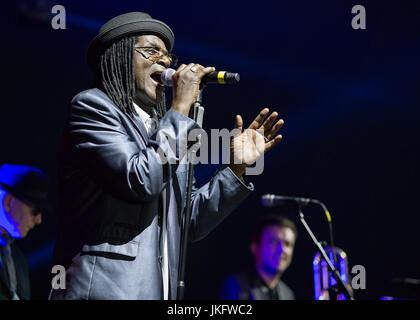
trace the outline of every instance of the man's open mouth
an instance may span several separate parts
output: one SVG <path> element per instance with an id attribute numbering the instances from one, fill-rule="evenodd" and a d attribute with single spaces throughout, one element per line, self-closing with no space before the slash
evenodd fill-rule
<path id="1" fill-rule="evenodd" d="M 153 73 L 152 73 L 150 77 L 151 77 L 153 81 L 157 83 L 157 85 L 161 86 L 163 87 L 164 85 L 161 79 L 161 75 L 162 73 L 161 71 L 157 71 Z"/>

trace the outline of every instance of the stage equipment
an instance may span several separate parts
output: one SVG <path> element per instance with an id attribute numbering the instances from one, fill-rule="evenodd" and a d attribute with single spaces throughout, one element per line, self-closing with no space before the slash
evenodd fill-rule
<path id="1" fill-rule="evenodd" d="M 201 135 L 198 135 L 196 141 L 189 149 L 187 153 L 188 159 L 187 195 L 187 202 L 181 221 L 181 232 L 180 243 L 179 262 L 178 273 L 177 296 L 177 300 L 184 300 L 185 282 L 184 280 L 185 276 L 185 269 L 187 253 L 188 237 L 191 215 L 191 201 L 194 172 L 194 165 L 197 151 L 199 150 L 201 143 Z M 201 105 L 202 101 L 202 95 L 205 84 L 201 82 L 197 100 L 190 109 L 190 116 L 201 128 L 203 123 L 204 107 Z M 170 71 L 172 73 L 171 78 L 174 72 Z M 239 80 L 239 74 L 238 76 L 238 82 Z M 162 78 L 164 77 L 162 73 Z"/>
<path id="2" fill-rule="evenodd" d="M 322 257 L 320 252 L 317 252 L 314 256 L 313 262 L 314 282 L 315 300 L 346 300 L 344 293 L 338 293 L 336 289 L 337 286 L 337 282 L 328 268 L 326 260 Z M 342 280 L 348 287 L 350 280 L 348 270 L 348 261 L 346 253 L 341 249 L 337 247 L 332 248 L 330 247 L 325 247 L 324 250 L 329 255 L 330 260 L 334 261 L 333 254 L 335 255 L 336 259 L 335 267 L 339 272 Z"/>

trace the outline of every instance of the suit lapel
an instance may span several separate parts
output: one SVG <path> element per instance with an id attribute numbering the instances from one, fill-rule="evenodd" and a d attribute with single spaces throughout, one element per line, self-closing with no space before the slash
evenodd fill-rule
<path id="1" fill-rule="evenodd" d="M 137 131 L 139 132 L 146 144 L 149 140 L 149 137 L 145 126 L 140 118 L 133 116 L 129 115 L 127 116 L 133 125 L 136 130 Z"/>
<path id="2" fill-rule="evenodd" d="M 12 247 L 12 253 L 13 259 L 15 266 L 17 282 L 17 286 L 16 290 L 18 295 L 21 299 L 29 299 L 30 295 L 29 289 L 30 285 L 29 274 L 28 274 L 26 258 L 23 255 L 14 244 Z"/>
<path id="3" fill-rule="evenodd" d="M 8 278 L 7 271 L 5 267 L 5 264 L 2 253 L 0 250 L 1 257 L 0 268 L 0 286 L 4 286 L 7 290 L 7 291 L 10 295 L 10 291 L 9 288 L 10 286 Z M 0 249 L 1 250 L 2 250 L 1 246 Z M 9 298 L 11 298 L 10 296 Z"/>
<path id="4" fill-rule="evenodd" d="M 260 291 L 262 291 L 261 287 L 255 287 L 251 289 L 251 292 L 253 296 L 253 300 L 264 300 L 264 296 L 262 292 Z"/>

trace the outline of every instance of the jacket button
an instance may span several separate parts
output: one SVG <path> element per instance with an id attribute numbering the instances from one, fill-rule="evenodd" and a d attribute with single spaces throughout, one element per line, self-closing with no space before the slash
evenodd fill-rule
<path id="1" fill-rule="evenodd" d="M 163 259 L 164 258 L 160 255 L 158 258 L 159 263 L 161 264 Z"/>

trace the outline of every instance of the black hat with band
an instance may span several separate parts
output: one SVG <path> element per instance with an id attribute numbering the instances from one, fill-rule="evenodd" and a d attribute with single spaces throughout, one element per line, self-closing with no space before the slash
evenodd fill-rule
<path id="1" fill-rule="evenodd" d="M 99 31 L 98 35 L 91 41 L 87 51 L 87 62 L 90 68 L 95 71 L 98 65 L 100 55 L 113 43 L 125 37 L 136 35 L 155 35 L 163 40 L 169 52 L 172 50 L 174 43 L 174 35 L 171 29 L 164 23 L 158 20 L 152 19 L 152 17 L 146 13 L 140 12 L 132 12 L 120 15 L 110 20 L 103 25 Z"/>
<path id="2" fill-rule="evenodd" d="M 35 209 L 40 212 L 49 211 L 50 208 L 47 197 L 48 191 L 48 183 L 45 174 L 39 169 L 30 166 L 20 165 L 4 164 L 0 169 L 0 189 L 6 191 Z"/>

